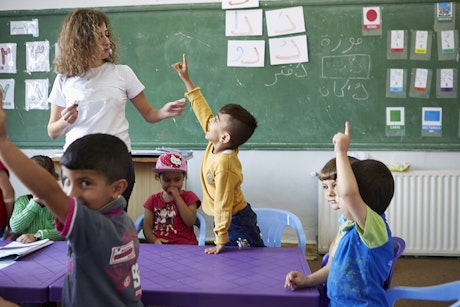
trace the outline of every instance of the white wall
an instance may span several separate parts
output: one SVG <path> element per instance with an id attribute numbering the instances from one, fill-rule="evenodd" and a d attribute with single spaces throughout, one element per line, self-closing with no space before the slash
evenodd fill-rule
<path id="1" fill-rule="evenodd" d="M 317 207 L 318 199 L 317 190 L 318 179 L 310 174 L 320 170 L 327 161 L 334 156 L 333 151 L 262 151 L 251 150 L 247 151 L 240 151 L 240 158 L 243 165 L 244 180 L 243 190 L 248 201 L 255 207 L 270 207 L 283 208 L 293 212 L 299 216 L 303 224 L 307 237 L 308 242 L 315 243 L 318 231 L 318 212 Z M 393 162 L 410 162 L 413 170 L 423 170 L 430 169 L 439 170 L 460 169 L 460 152 L 421 152 L 407 151 L 401 152 L 391 151 L 369 151 L 367 152 L 351 152 L 352 155 L 364 158 L 373 158 L 386 163 Z M 201 188 L 198 176 L 202 152 L 194 152 L 194 158 L 189 161 L 189 179 L 186 186 L 201 196 Z M 291 234 L 287 233 L 287 240 L 294 240 Z"/>
<path id="2" fill-rule="evenodd" d="M 333 151 L 273 151 L 243 150 L 240 154 L 244 176 L 243 190 L 248 201 L 255 207 L 268 207 L 283 208 L 293 212 L 299 216 L 303 224 L 309 243 L 316 243 L 318 224 L 318 215 L 317 204 L 318 200 L 317 191 L 318 180 L 310 174 L 319 170 L 333 155 Z M 350 152 L 355 156 L 372 158 L 386 162 L 410 162 L 413 170 L 425 170 L 429 169 L 440 170 L 460 169 L 460 153 L 454 152 L 373 151 L 366 152 Z M 201 185 L 199 179 L 199 170 L 203 152 L 194 150 L 194 157 L 188 161 L 188 173 L 187 188 L 202 197 Z M 29 156 L 41 153 L 51 156 L 60 150 L 23 150 Z M 13 176 L 12 180 L 17 196 L 27 192 L 23 185 Z M 211 217 L 206 217 L 208 228 L 208 239 L 213 237 L 211 229 L 212 221 Z M 286 241 L 296 241 L 292 232 L 286 232 Z"/>
<path id="3" fill-rule="evenodd" d="M 333 151 L 263 151 L 249 150 L 240 152 L 240 157 L 243 165 L 244 179 L 243 187 L 247 200 L 255 207 L 274 207 L 283 208 L 295 213 L 300 217 L 307 235 L 307 240 L 312 243 L 316 242 L 317 230 L 317 179 L 310 174 L 319 170 L 333 155 Z M 366 152 L 355 152 L 354 154 L 361 157 L 368 157 L 380 160 L 386 163 L 410 162 L 414 170 L 435 169 L 460 169 L 460 153 L 456 152 L 383 151 L 370 151 Z M 20 10 L 47 9 L 59 7 L 97 7 L 129 5 L 188 3 L 193 1 L 179 0 L 175 1 L 135 0 L 110 0 L 90 1 L 84 0 L 64 1 L 46 0 L 38 1 L 34 0 L 8 1 L 1 0 L 0 10 Z M 189 161 L 189 177 L 187 183 L 187 188 L 194 191 L 201 197 L 201 187 L 198 176 L 203 151 L 194 151 L 194 158 Z M 18 196 L 27 192 L 20 182 L 13 176 L 12 180 Z M 31 150 L 24 150 L 28 156 L 40 153 L 52 156 L 58 149 L 45 151 Z M 220 1 L 194 0 L 195 3 L 216 2 Z M 212 225 L 211 219 L 207 217 L 208 225 Z M 212 232 L 207 232 L 209 238 Z"/>

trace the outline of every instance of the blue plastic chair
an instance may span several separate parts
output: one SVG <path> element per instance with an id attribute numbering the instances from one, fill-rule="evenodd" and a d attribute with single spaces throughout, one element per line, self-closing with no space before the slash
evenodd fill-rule
<path id="1" fill-rule="evenodd" d="M 281 238 L 285 227 L 288 226 L 292 228 L 296 232 L 298 240 L 298 245 L 304 255 L 306 252 L 306 236 L 300 219 L 294 214 L 285 210 L 273 208 L 253 208 L 253 209 L 257 216 L 258 225 L 261 231 L 263 242 L 268 247 L 281 247 Z"/>
<path id="2" fill-rule="evenodd" d="M 394 306 L 396 301 L 402 299 L 413 300 L 436 301 L 457 301 L 453 304 L 449 306 L 453 307 L 456 306 L 460 306 L 460 280 L 431 286 L 420 287 L 400 286 L 389 288 L 386 292 L 386 298 L 390 306 Z"/>
<path id="3" fill-rule="evenodd" d="M 197 218 L 194 225 L 199 229 L 198 236 L 198 245 L 201 246 L 205 246 L 206 242 L 206 222 L 204 216 L 197 212 L 197 214 L 196 212 Z"/>
<path id="4" fill-rule="evenodd" d="M 406 245 L 405 241 L 402 238 L 394 236 L 392 237 L 393 241 L 394 251 L 394 256 L 392 264 L 389 275 L 383 286 L 385 288 L 383 289 L 387 289 L 391 286 L 392 277 L 396 261 L 403 253 L 405 249 Z"/>
<path id="5" fill-rule="evenodd" d="M 403 253 L 405 249 L 406 245 L 405 241 L 402 238 L 394 236 L 393 238 L 392 236 L 394 251 L 394 256 L 392 264 L 389 275 L 383 286 L 386 291 L 390 286 L 395 265 L 396 261 Z M 325 307 L 329 305 L 329 300 L 327 296 L 327 287 L 326 282 L 322 284 L 319 289 L 320 293 L 320 306 Z M 321 267 L 323 267 L 327 264 L 329 257 L 329 253 L 326 253 L 322 259 Z"/>
<path id="6" fill-rule="evenodd" d="M 196 212 L 197 218 L 194 225 L 199 229 L 198 236 L 197 241 L 198 239 L 198 245 L 201 246 L 205 246 L 206 240 L 206 223 L 205 219 L 203 215 L 197 212 L 197 214 Z M 143 230 L 144 214 L 143 214 L 137 218 L 134 224 L 137 231 L 139 233 Z"/>

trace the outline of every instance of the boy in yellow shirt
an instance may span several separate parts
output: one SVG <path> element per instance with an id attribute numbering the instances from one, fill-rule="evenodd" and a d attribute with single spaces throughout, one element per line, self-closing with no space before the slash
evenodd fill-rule
<path id="1" fill-rule="evenodd" d="M 218 254 L 223 250 L 225 245 L 230 246 L 242 246 L 263 247 L 264 245 L 257 222 L 257 216 L 247 202 L 241 189 L 243 177 L 241 164 L 238 157 L 239 147 L 247 141 L 253 133 L 257 126 L 256 120 L 248 111 L 238 104 L 228 104 L 222 107 L 215 117 L 212 112 L 199 87 L 195 87 L 189 77 L 187 61 L 184 53 L 182 62 L 178 62 L 172 65 L 183 81 L 188 92 L 185 94 L 191 103 L 192 108 L 205 133 L 205 138 L 209 141 L 202 160 L 200 177 L 203 189 L 202 208 L 206 214 L 214 216 L 215 247 L 208 248 L 204 251 L 209 254 Z"/>

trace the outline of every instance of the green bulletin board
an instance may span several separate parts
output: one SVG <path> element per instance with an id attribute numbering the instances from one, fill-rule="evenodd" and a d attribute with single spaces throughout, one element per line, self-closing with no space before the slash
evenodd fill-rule
<path id="1" fill-rule="evenodd" d="M 270 65 L 267 33 L 264 16 L 263 35 L 256 37 L 225 37 L 225 13 L 219 3 L 208 4 L 170 5 L 102 8 L 110 17 L 116 34 L 121 42 L 121 63 L 130 65 L 146 87 L 145 93 L 151 104 L 158 108 L 166 102 L 182 98 L 186 88 L 170 65 L 182 59 L 182 54 L 187 53 L 192 80 L 200 87 L 215 113 L 226 103 L 240 103 L 258 118 L 259 127 L 244 148 L 257 149 L 297 149 L 310 150 L 330 148 L 333 133 L 343 130 L 345 120 L 351 121 L 353 144 L 354 148 L 376 150 L 435 150 L 460 151 L 459 124 L 459 97 L 436 98 L 437 69 L 458 67 L 458 61 L 450 59 L 439 59 L 435 23 L 435 2 L 410 0 L 400 1 L 388 1 L 380 5 L 378 1 L 341 1 L 335 0 L 315 1 L 261 1 L 259 8 L 265 11 L 297 6 L 303 7 L 308 47 L 309 62 L 283 65 Z M 0 12 L 0 43 L 17 43 L 17 74 L 0 74 L 0 79 L 15 79 L 15 110 L 7 110 L 9 137 L 22 148 L 61 148 L 64 137 L 51 141 L 46 132 L 49 110 L 24 110 L 25 79 L 49 79 L 50 91 L 55 77 L 53 71 L 40 73 L 25 73 L 25 42 L 46 40 L 50 42 L 50 61 L 54 54 L 56 41 L 62 20 L 70 10 L 40 10 L 36 11 L 12 11 Z M 205 145 L 204 135 L 188 105 L 182 116 L 151 125 L 145 122 L 130 103 L 127 109 L 133 149 L 150 149 L 162 146 L 201 150 Z M 406 58 L 387 58 L 390 30 L 404 30 L 408 37 L 407 48 L 411 46 L 411 35 L 418 30 L 427 30 L 432 35 L 429 59 L 411 59 L 409 50 Z M 227 67 L 227 43 L 229 39 L 254 39 L 265 40 L 265 67 Z M 421 135 L 422 111 L 423 107 L 442 107 L 442 133 L 434 137 Z M 418 68 L 429 69 L 432 73 L 428 97 L 411 97 L 410 92 L 411 71 Z M 405 107 L 405 133 L 401 136 L 387 136 L 385 132 L 387 107 Z M 362 9 L 366 6 L 379 6 L 382 20 L 381 35 L 366 35 L 363 31 Z M 391 67 L 406 70 L 406 95 L 388 98 L 388 71 Z M 23 35 L 10 35 L 10 21 L 36 19 L 39 23 L 39 36 Z M 457 4 L 454 14 L 455 31 L 460 23 Z M 455 89 L 460 86 L 456 77 Z M 458 46 L 455 51 L 458 58 Z"/>

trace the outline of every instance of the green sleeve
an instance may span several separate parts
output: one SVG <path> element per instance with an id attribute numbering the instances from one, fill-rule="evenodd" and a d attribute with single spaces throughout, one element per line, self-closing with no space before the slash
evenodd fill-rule
<path id="1" fill-rule="evenodd" d="M 373 248 L 381 246 L 385 244 L 389 239 L 386 224 L 383 218 L 377 213 L 367 206 L 367 211 L 365 228 L 366 229 L 362 230 L 358 227 L 357 227 L 359 235 L 360 235 L 363 241 L 369 248 Z"/>
<path id="2" fill-rule="evenodd" d="M 38 210 L 40 209 L 40 205 L 33 200 L 34 199 L 29 199 L 27 195 L 23 195 L 18 198 L 15 202 L 13 212 L 11 217 L 10 222 L 11 231 L 15 233 L 21 234 L 25 233 L 29 227 L 33 222 L 37 215 Z"/>

